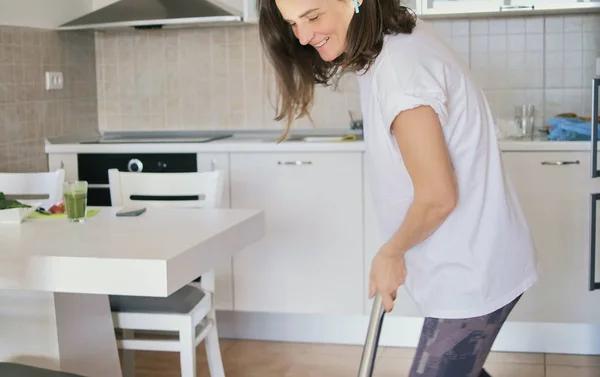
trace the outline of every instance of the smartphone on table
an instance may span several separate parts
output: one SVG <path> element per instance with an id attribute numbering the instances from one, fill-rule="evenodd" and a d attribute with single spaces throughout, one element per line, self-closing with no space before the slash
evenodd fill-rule
<path id="1" fill-rule="evenodd" d="M 117 212 L 116 216 L 119 217 L 134 217 L 139 216 L 145 212 L 147 208 L 143 207 L 125 207 Z"/>

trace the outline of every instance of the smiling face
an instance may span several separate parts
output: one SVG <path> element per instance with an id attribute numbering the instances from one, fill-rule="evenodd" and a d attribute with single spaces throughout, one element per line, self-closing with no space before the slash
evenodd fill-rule
<path id="1" fill-rule="evenodd" d="M 291 26 L 295 36 L 302 45 L 312 45 L 324 61 L 332 61 L 341 55 L 346 47 L 346 36 L 349 25 L 355 11 L 353 0 L 276 0 L 276 4 L 282 16 Z"/>

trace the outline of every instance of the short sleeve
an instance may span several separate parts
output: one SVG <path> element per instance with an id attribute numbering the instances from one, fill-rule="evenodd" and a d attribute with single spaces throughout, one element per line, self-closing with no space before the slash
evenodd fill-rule
<path id="1" fill-rule="evenodd" d="M 424 105 L 431 106 L 438 115 L 442 128 L 446 125 L 448 118 L 446 82 L 446 70 L 442 63 L 434 61 L 427 62 L 420 59 L 408 59 L 395 62 L 387 56 L 379 67 L 376 75 L 375 84 L 376 97 L 379 104 L 382 121 L 386 126 L 391 127 L 393 121 L 400 112 Z"/>

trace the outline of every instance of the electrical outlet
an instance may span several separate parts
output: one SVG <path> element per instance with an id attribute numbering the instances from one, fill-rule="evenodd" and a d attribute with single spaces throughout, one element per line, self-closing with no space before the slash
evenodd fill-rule
<path id="1" fill-rule="evenodd" d="M 62 72 L 46 72 L 46 90 L 58 90 L 63 89 L 63 76 Z"/>

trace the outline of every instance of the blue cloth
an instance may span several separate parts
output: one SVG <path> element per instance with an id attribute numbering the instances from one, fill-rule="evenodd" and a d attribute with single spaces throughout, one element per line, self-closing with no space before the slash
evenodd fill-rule
<path id="1" fill-rule="evenodd" d="M 555 117 L 548 119 L 547 123 L 551 128 L 548 135 L 548 140 L 559 141 L 587 141 L 591 140 L 591 121 L 587 121 L 576 118 Z M 599 138 L 600 140 L 600 131 L 598 133 Z"/>

